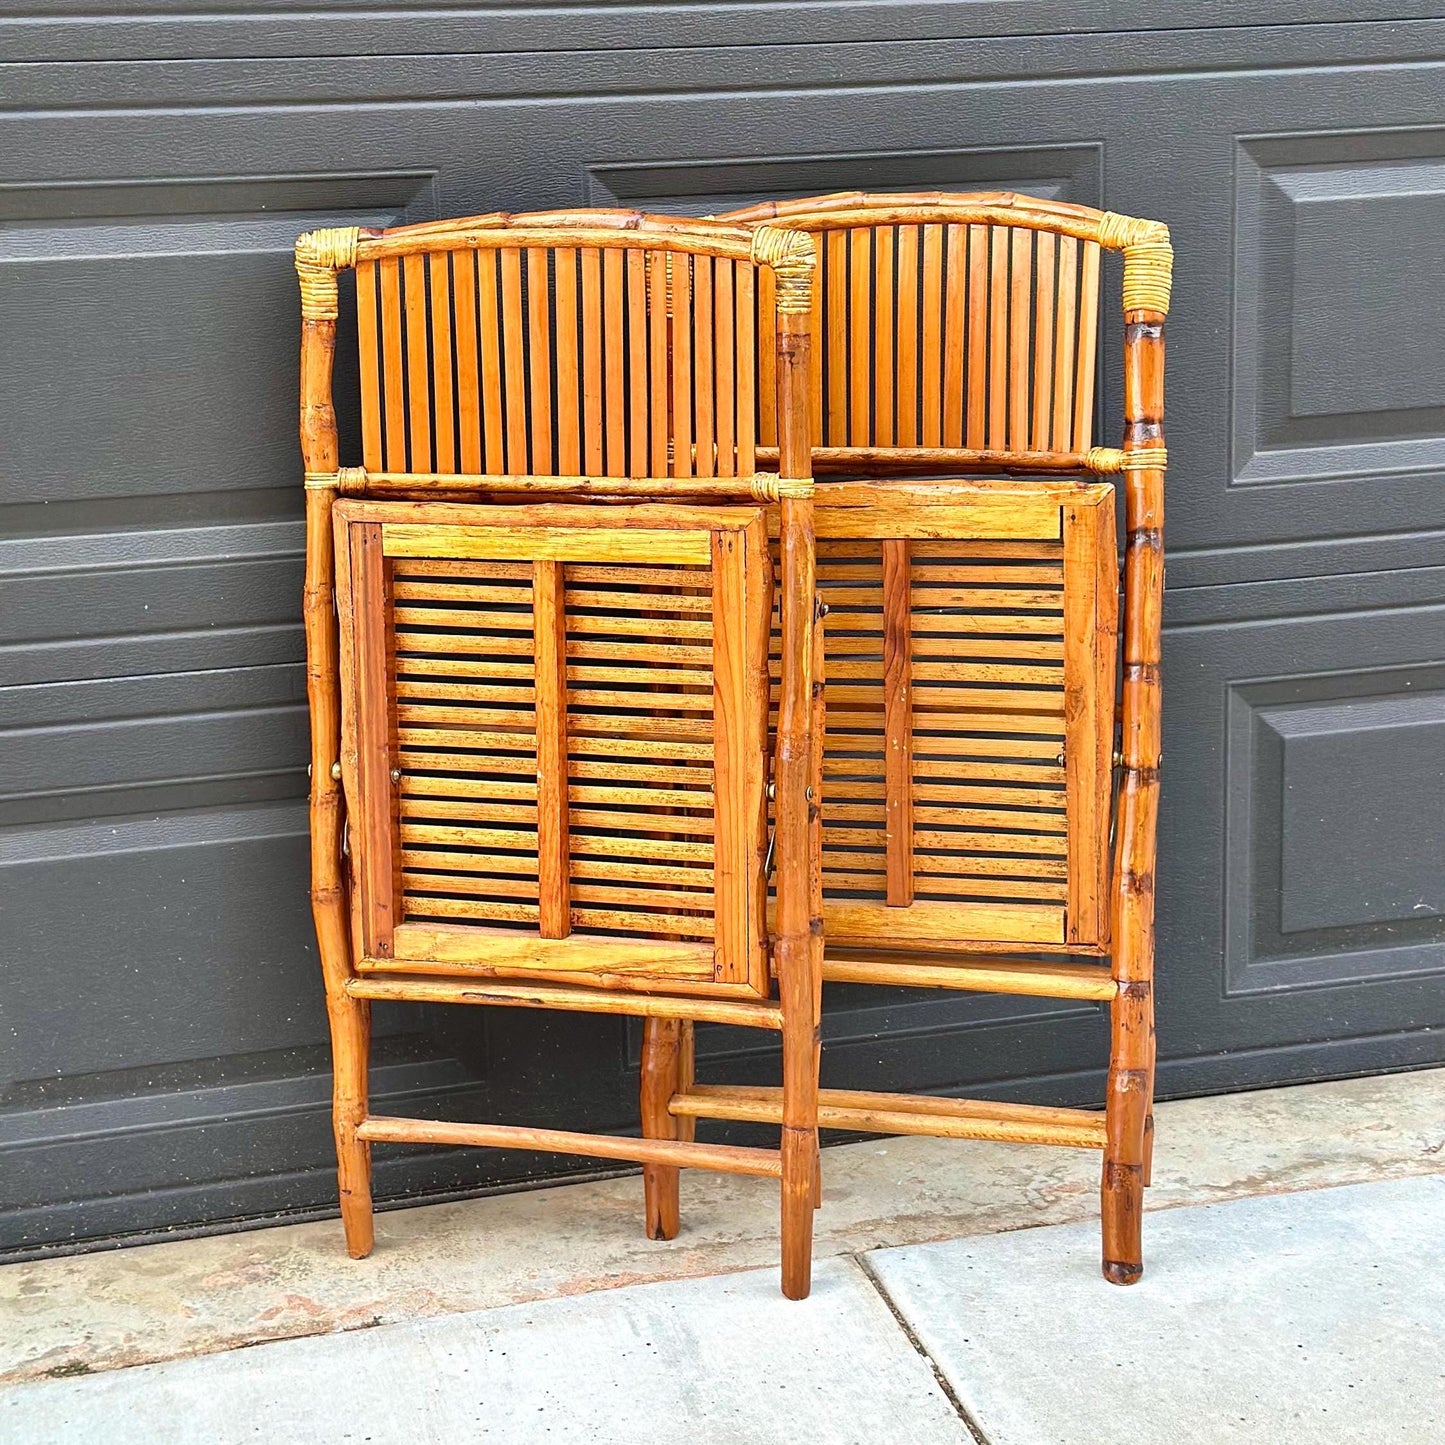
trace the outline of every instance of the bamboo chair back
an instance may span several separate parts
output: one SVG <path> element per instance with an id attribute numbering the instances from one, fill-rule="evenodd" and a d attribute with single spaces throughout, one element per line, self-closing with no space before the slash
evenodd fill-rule
<path id="1" fill-rule="evenodd" d="M 729 223 L 777 223 L 818 235 L 818 264 L 813 283 L 810 407 L 818 470 L 859 470 L 881 461 L 898 470 L 938 461 L 954 473 L 966 466 L 1016 470 L 1084 470 L 1093 445 L 1101 246 L 1097 210 L 1006 193 L 949 196 L 846 194 L 763 204 L 724 216 Z M 765 396 L 759 445 L 769 449 L 777 440 Z"/>
<path id="2" fill-rule="evenodd" d="M 1062 475 L 1118 472 L 1125 453 L 1093 445 L 1101 249 L 1132 244 L 1149 273 L 1149 224 L 1012 194 L 898 196 L 853 193 L 760 205 L 723 218 L 743 225 L 776 222 L 816 235 L 820 264 L 813 283 L 810 391 L 817 472 L 864 478 L 981 477 L 975 481 L 841 481 L 818 489 L 817 516 L 819 592 L 830 610 L 824 804 L 825 925 L 830 948 L 986 949 L 991 947 L 1104 953 L 1110 937 L 1109 851 L 1117 650 L 1117 558 L 1112 485 Z M 774 433 L 763 392 L 758 444 L 764 458 Z M 1046 480 L 1009 480 L 998 473 L 1031 473 Z"/>
<path id="3" fill-rule="evenodd" d="M 547 216 L 535 216 L 523 234 L 504 217 L 483 218 L 430 249 L 389 253 L 380 247 L 356 264 L 364 465 L 371 472 L 638 478 L 748 477 L 755 471 L 758 360 L 775 374 L 776 328 L 773 271 L 755 264 L 748 253 L 717 255 L 660 246 L 621 226 L 597 243 L 544 244 Z M 760 332 L 757 295 L 761 282 L 770 298 Z M 767 408 L 776 448 L 776 399 Z M 607 214 L 589 213 L 595 231 Z"/>

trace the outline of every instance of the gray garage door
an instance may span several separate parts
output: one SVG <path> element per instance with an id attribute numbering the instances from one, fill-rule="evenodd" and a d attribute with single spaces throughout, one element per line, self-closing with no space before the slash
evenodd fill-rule
<path id="1" fill-rule="evenodd" d="M 1256 0 L 1246 28 L 1214 1 L 636 4 L 378 7 L 363 0 L 115 0 L 106 8 L 0 0 L 0 729 L 0 907 L 0 1242 L 18 1249 L 327 1206 L 333 1197 L 324 1016 L 306 896 L 295 285 L 288 248 L 300 229 L 585 202 L 705 210 L 747 198 L 849 187 L 1010 187 L 1167 219 L 1179 250 L 1169 389 L 1170 491 L 1165 826 L 1160 891 L 1160 1088 L 1178 1094 L 1422 1064 L 1445 1059 L 1445 552 L 1444 25 L 1429 19 L 1439 0 L 1314 4 Z M 379 1010 L 375 1090 L 389 1108 L 619 1129 L 634 1121 L 635 1032 L 616 1019 L 394 1008 Z M 838 990 L 827 1013 L 830 1082 L 1067 1101 L 1100 1097 L 1105 1020 L 1086 1004 Z M 499 1153 L 378 1151 L 381 1197 L 519 1182 L 567 1162 Z M 720 1028 L 701 1035 L 704 1077 L 767 1078 L 772 1050 Z M 1119 416 L 1119 324 L 1109 319 L 1103 414 Z"/>

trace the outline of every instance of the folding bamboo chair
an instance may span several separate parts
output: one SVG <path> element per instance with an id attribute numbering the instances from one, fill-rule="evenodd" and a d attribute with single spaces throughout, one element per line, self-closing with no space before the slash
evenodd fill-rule
<path id="1" fill-rule="evenodd" d="M 1006 193 L 970 195 L 841 195 L 760 205 L 723 218 L 737 224 L 786 224 L 818 238 L 809 387 L 817 474 L 816 514 L 820 595 L 829 606 L 823 845 L 826 979 L 1109 1001 L 1113 1028 L 1105 1113 L 897 1094 L 822 1090 L 819 1121 L 826 1127 L 1102 1148 L 1103 1274 L 1120 1285 L 1141 1277 L 1141 1192 L 1149 1177 L 1153 1132 L 1153 902 L 1160 753 L 1159 686 L 1164 440 L 1162 425 L 1163 325 L 1169 302 L 1172 254 L 1163 224 Z M 1092 446 L 1101 248 L 1124 252 L 1125 424 L 1122 451 Z M 684 1058 L 673 1113 L 766 1121 L 780 1116 L 778 1091 L 696 1086 Z M 1127 503 L 1121 741 L 1115 745 L 1118 572 L 1112 486 L 1092 478 L 1122 472 Z M 760 456 L 774 439 L 765 409 Z"/>
<path id="2" fill-rule="evenodd" d="M 817 1170 L 816 1081 L 821 955 L 813 679 L 815 590 L 806 388 L 812 240 L 798 233 L 608 212 L 484 217 L 383 231 L 327 230 L 301 236 L 295 252 L 302 293 L 301 432 L 307 500 L 306 630 L 311 718 L 312 895 L 332 1034 L 341 1210 L 349 1253 L 361 1258 L 373 1247 L 369 1150 L 373 1142 L 508 1146 L 640 1161 L 661 1191 L 683 1166 L 781 1178 L 784 1293 L 807 1295 Z M 369 1009 L 374 999 L 550 1008 L 642 1016 L 650 1058 L 677 1054 L 694 1019 L 781 1030 L 784 1082 L 779 1150 L 698 1144 L 644 1079 L 645 1138 L 377 1116 L 368 1110 Z M 341 468 L 331 390 L 340 269 L 355 268 L 364 465 Z M 769 782 L 769 649 L 773 596 L 766 520 L 773 508 L 781 534 L 781 699 Z M 756 472 L 756 358 L 774 383 L 777 472 Z M 766 931 L 767 795 L 775 788 L 777 927 Z M 765 277 L 770 302 L 759 334 L 757 294 Z"/>

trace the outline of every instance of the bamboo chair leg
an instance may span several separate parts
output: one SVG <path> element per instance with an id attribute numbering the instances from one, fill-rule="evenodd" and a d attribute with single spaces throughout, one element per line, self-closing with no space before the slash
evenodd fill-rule
<path id="1" fill-rule="evenodd" d="M 340 1207 L 348 1254 L 357 1259 L 366 1257 L 374 1246 L 370 1144 L 357 1138 L 357 1129 L 367 1114 L 370 1025 L 370 1002 L 339 993 L 327 1000 L 333 1051 L 333 1124 L 337 1154 Z"/>
<path id="2" fill-rule="evenodd" d="M 1129 1067 L 1136 1025 L 1129 1015 L 1136 1011 L 1129 997 L 1122 995 L 1114 1006 L 1114 1048 L 1110 1063 L 1106 1111 L 1106 1137 L 1101 1186 L 1103 1241 L 1103 1274 L 1111 1283 L 1123 1285 L 1135 1283 L 1142 1275 L 1142 1199 L 1146 1109 L 1145 1090 L 1146 1070 Z"/>
<path id="3" fill-rule="evenodd" d="M 810 1293 L 813 1219 L 818 1191 L 819 1157 L 817 1138 L 813 1032 L 805 1009 L 788 1015 L 783 1036 L 783 1064 L 785 1117 L 781 1132 L 782 1168 L 781 1199 L 782 1225 L 782 1288 L 785 1296 L 798 1301 Z M 785 1107 L 790 1096 L 813 1094 L 814 1126 L 788 1121 Z"/>
<path id="4" fill-rule="evenodd" d="M 668 1111 L 668 1103 L 681 1084 L 681 1024 L 679 1020 L 648 1017 L 644 1023 L 640 1093 L 640 1107 L 643 1138 L 670 1139 L 679 1137 L 678 1121 Z M 679 1170 L 676 1166 L 643 1165 L 646 1237 L 657 1240 L 672 1240 L 680 1229 Z"/>

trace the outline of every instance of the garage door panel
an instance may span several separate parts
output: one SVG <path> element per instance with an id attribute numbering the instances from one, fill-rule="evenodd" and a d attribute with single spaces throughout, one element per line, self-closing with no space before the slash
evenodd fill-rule
<path id="1" fill-rule="evenodd" d="M 1445 200 L 1445 130 L 1383 130 L 1352 134 L 1279 136 L 1238 142 L 1236 197 L 1236 360 L 1232 405 L 1235 487 L 1269 484 L 1292 488 L 1278 499 L 1283 506 L 1320 504 L 1313 483 L 1346 482 L 1368 489 L 1375 478 L 1445 469 L 1445 361 L 1438 340 L 1445 328 L 1445 299 L 1438 284 L 1438 220 Z"/>
<path id="2" fill-rule="evenodd" d="M 0 191 L 0 216 L 20 223 L 0 230 L 0 298 L 8 335 L 0 375 L 10 406 L 5 464 L 7 504 L 273 488 L 290 478 L 295 466 L 296 367 L 278 365 L 282 337 L 295 349 L 295 283 L 289 260 L 298 232 L 319 224 L 389 224 L 410 217 L 407 204 L 430 191 L 423 180 L 388 176 L 359 181 L 209 180 L 165 185 L 94 184 Z M 355 348 L 340 347 L 337 365 L 339 420 L 352 436 L 357 433 Z"/>
<path id="3" fill-rule="evenodd" d="M 93 678 L 302 662 L 305 648 L 295 603 L 302 584 L 302 533 L 298 523 L 278 523 L 46 538 L 0 545 L 0 576 L 4 577 L 5 607 L 0 610 L 0 669 L 10 685 L 59 684 Z"/>
<path id="4" fill-rule="evenodd" d="M 1438 592 L 1413 606 L 1249 622 L 1173 626 L 1166 631 L 1165 819 L 1172 819 L 1161 863 L 1159 949 L 1161 1055 L 1270 1046 L 1306 1062 L 1315 1043 L 1411 1031 L 1427 1036 L 1445 1020 L 1445 873 L 1439 823 L 1445 779 L 1445 666 L 1439 661 L 1445 606 Z"/>

